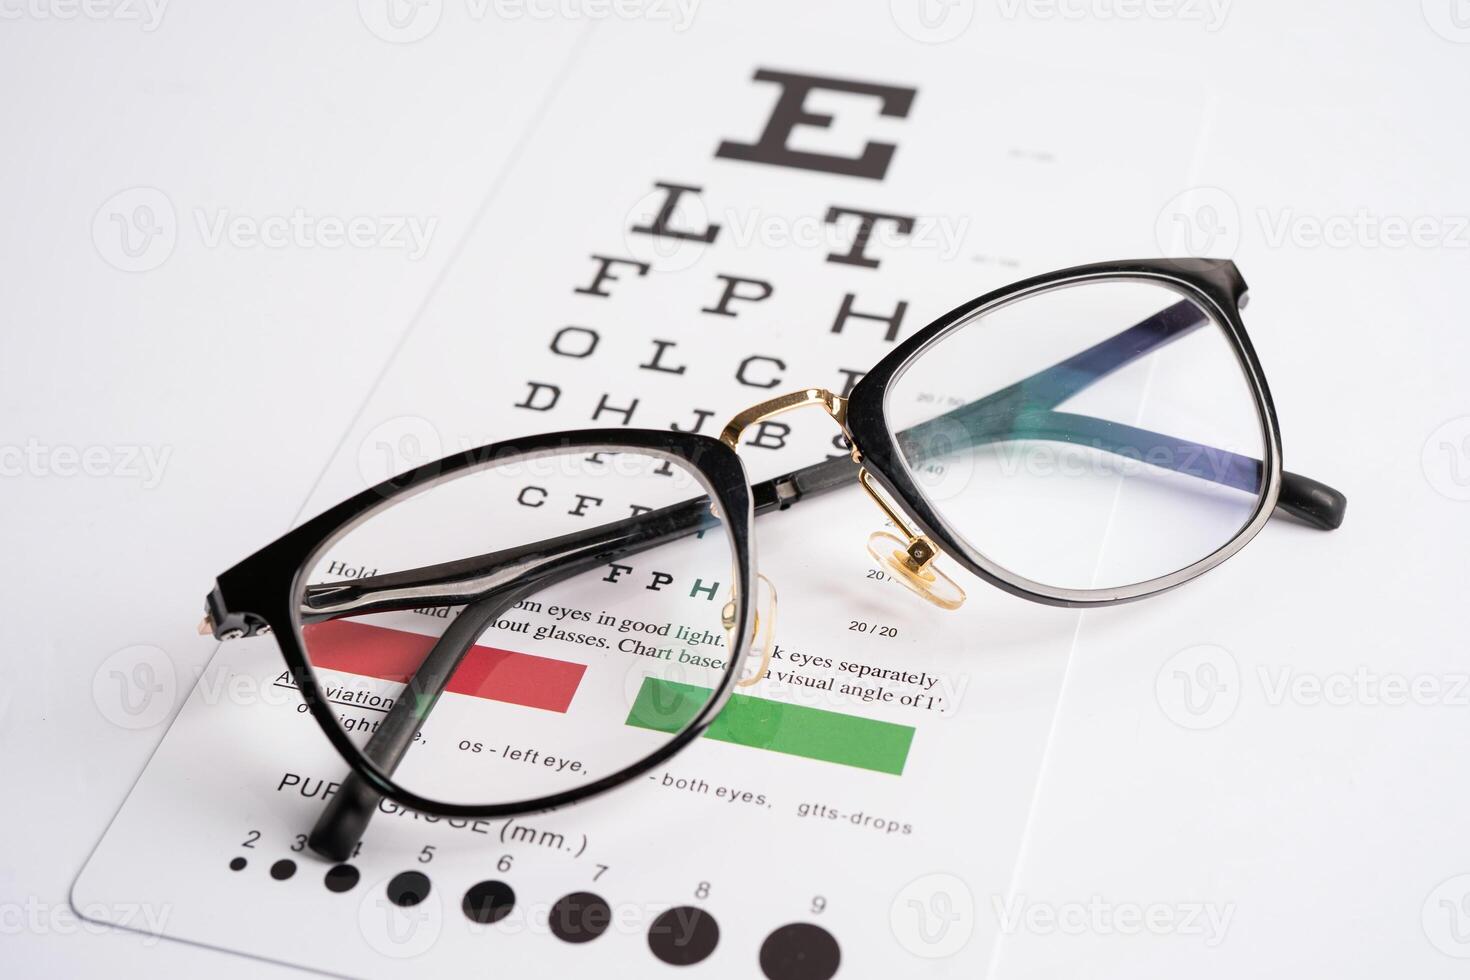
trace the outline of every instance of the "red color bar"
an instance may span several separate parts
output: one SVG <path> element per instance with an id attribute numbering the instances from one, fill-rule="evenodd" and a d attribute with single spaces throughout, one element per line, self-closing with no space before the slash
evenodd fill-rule
<path id="1" fill-rule="evenodd" d="M 563 713 L 567 710 L 586 669 L 584 665 L 475 644 L 467 652 L 445 689 L 449 692 Z M 405 684 L 436 643 L 437 637 L 337 619 L 304 627 L 308 661 L 315 667 L 337 670 Z"/>

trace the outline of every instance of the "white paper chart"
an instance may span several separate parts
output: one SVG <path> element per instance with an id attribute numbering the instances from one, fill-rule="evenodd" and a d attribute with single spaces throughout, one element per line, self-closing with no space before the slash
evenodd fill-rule
<path id="1" fill-rule="evenodd" d="M 757 561 L 781 593 L 776 656 L 765 679 L 740 694 L 840 736 L 850 750 L 835 757 L 797 735 L 777 746 L 705 737 L 643 779 L 579 806 L 512 820 L 439 820 L 384 802 L 352 859 L 336 866 L 305 849 L 305 835 L 347 771 L 299 700 L 270 637 L 224 644 L 74 888 L 79 909 L 145 902 L 162 909 L 162 935 L 329 972 L 372 977 L 456 973 L 652 976 L 677 964 L 695 974 L 814 980 L 836 976 L 978 976 L 986 970 L 996 939 L 987 908 L 1007 895 L 1079 614 L 1027 603 L 973 581 L 960 611 L 937 611 L 874 571 L 864 545 L 883 517 L 856 487 L 757 520 Z M 694 29 L 675 37 L 616 22 L 598 24 L 551 107 L 378 387 L 306 509 L 309 514 L 423 459 L 535 431 L 611 425 L 716 433 L 734 412 L 779 393 L 817 385 L 844 394 L 892 345 L 953 305 L 1020 276 L 1078 262 L 1157 253 L 1154 223 L 1165 201 L 1188 185 L 1198 105 L 1189 97 L 1130 81 L 1072 77 L 975 59 L 960 46 L 909 43 L 893 30 L 823 22 L 786 4 L 742 4 L 738 11 L 704 8 Z M 839 453 L 830 419 L 802 412 L 753 428 L 741 452 L 756 480 Z M 537 657 L 575 659 L 542 610 L 522 610 L 526 631 L 490 634 L 497 644 Z M 555 705 L 534 707 L 537 726 L 569 723 L 577 710 L 575 681 Z"/>

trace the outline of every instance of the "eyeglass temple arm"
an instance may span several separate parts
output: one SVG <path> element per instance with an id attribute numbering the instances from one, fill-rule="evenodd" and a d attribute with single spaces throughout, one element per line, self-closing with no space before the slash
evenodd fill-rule
<path id="1" fill-rule="evenodd" d="M 1203 446 L 1198 443 L 1091 416 L 1045 410 L 1007 414 L 1000 425 L 970 433 L 977 443 L 1033 439 L 1080 445 L 1251 493 L 1258 493 L 1262 478 L 1262 462 L 1254 457 Z M 1276 509 L 1313 527 L 1329 531 L 1342 523 L 1345 502 L 1338 491 L 1298 474 L 1285 473 Z"/>
<path id="2" fill-rule="evenodd" d="M 1139 458 L 1144 462 L 1254 492 L 1258 492 L 1261 461 L 1171 437 L 1084 416 L 1060 413 L 1047 422 L 1045 414 L 1102 378 L 1209 323 L 1207 315 L 1190 300 L 1182 300 L 1135 325 L 1025 379 L 897 434 L 907 456 L 917 451 L 927 437 L 946 424 L 960 424 L 977 443 L 1023 438 L 1042 438 L 1090 445 L 1111 453 Z M 1340 526 L 1345 516 L 1346 495 L 1320 482 L 1288 471 L 1283 474 L 1277 509 L 1317 529 L 1330 530 Z M 1220 460 L 1234 457 L 1229 466 L 1199 469 L 1191 461 L 1208 458 Z M 1220 476 L 1242 479 L 1248 471 L 1256 475 L 1255 483 L 1232 482 Z"/>
<path id="3" fill-rule="evenodd" d="M 523 597 L 539 587 L 540 583 L 525 585 L 502 583 L 468 604 L 455 617 L 409 679 L 406 686 L 362 748 L 362 753 L 380 770 L 391 777 L 464 658 L 482 632 Z M 384 796 L 354 769 L 342 780 L 337 792 L 328 801 L 307 838 L 312 851 L 334 861 L 348 861 Z"/>
<path id="4" fill-rule="evenodd" d="M 1127 425 L 1051 409 L 1101 378 L 1208 322 L 1199 308 L 1186 299 L 1111 338 L 1016 383 L 897 434 L 909 459 L 923 459 L 923 444 L 943 423 L 959 423 L 976 444 L 1025 437 L 1084 444 L 1253 493 L 1259 488 L 1261 461 Z M 301 614 L 306 623 L 348 615 L 465 603 L 485 596 L 496 583 L 519 578 L 534 570 L 538 560 L 551 560 L 563 568 L 571 551 L 594 554 L 618 541 L 643 540 L 646 547 L 714 525 L 706 498 L 700 498 L 597 528 L 518 548 L 364 579 L 308 586 Z M 858 466 L 845 454 L 751 485 L 757 515 L 788 507 L 799 499 L 855 482 Z M 1341 525 L 1347 502 L 1343 494 L 1319 482 L 1293 473 L 1285 473 L 1277 509 L 1312 526 L 1329 530 Z M 596 560 L 575 568 L 594 567 Z M 1165 450 L 1151 456 L 1149 449 Z"/>

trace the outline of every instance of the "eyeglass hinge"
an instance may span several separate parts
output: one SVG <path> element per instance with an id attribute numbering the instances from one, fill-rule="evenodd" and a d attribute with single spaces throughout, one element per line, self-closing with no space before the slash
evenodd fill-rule
<path id="1" fill-rule="evenodd" d="M 804 495 L 795 477 L 786 477 L 775 481 L 775 489 L 779 508 L 784 510 Z"/>
<path id="2" fill-rule="evenodd" d="M 754 503 L 756 513 L 765 513 L 771 510 L 784 510 L 802 498 L 807 493 L 801 485 L 797 474 L 791 473 L 773 479 L 757 485 Z"/>
<path id="3" fill-rule="evenodd" d="M 205 614 L 198 627 L 199 635 L 211 635 L 220 640 L 232 640 L 250 636 L 267 635 L 272 632 L 271 626 L 260 617 L 252 613 L 235 613 L 226 609 L 218 586 L 207 597 Z"/>

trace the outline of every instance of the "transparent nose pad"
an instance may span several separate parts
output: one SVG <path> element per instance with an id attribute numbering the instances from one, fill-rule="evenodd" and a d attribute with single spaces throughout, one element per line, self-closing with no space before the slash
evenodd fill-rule
<path id="1" fill-rule="evenodd" d="M 764 677 L 770 662 L 774 644 L 777 602 L 777 596 L 773 585 L 766 576 L 758 573 L 757 580 L 753 635 L 736 682 L 738 687 L 748 687 L 758 682 Z M 733 631 L 736 625 L 734 621 L 736 605 L 733 599 L 724 606 L 724 620 L 727 631 Z"/>
<path id="2" fill-rule="evenodd" d="M 879 530 L 870 536 L 867 543 L 868 550 L 879 566 L 912 591 L 931 603 L 947 610 L 954 610 L 962 605 L 966 597 L 964 590 L 934 565 L 937 550 L 927 538 L 918 537 L 910 544 L 890 532 Z"/>

